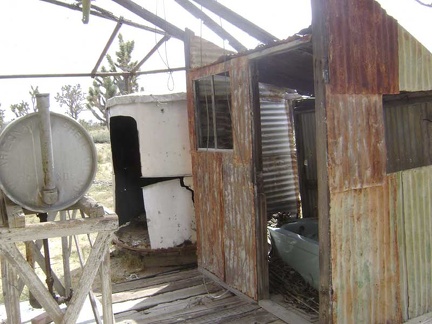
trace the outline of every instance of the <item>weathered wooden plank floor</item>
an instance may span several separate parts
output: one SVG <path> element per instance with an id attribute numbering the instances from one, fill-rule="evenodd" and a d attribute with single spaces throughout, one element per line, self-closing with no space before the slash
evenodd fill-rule
<path id="1" fill-rule="evenodd" d="M 156 323 L 161 324 L 186 322 L 191 323 L 234 323 L 238 324 L 261 323 L 268 323 L 277 324 L 284 323 L 275 316 L 261 308 L 258 304 L 233 294 L 203 275 L 196 269 L 185 270 L 162 274 L 130 281 L 113 285 L 113 307 L 116 323 L 130 324 L 135 323 Z"/>

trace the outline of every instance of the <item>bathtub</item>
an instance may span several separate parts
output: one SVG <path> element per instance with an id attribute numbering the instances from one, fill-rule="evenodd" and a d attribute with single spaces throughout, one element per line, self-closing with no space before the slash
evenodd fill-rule
<path id="1" fill-rule="evenodd" d="M 319 257 L 318 234 L 318 223 L 317 219 L 309 219 L 299 219 L 284 225 L 280 228 L 274 228 L 268 227 L 272 243 L 272 249 L 284 262 L 293 268 L 313 287 L 318 290 L 319 284 Z"/>

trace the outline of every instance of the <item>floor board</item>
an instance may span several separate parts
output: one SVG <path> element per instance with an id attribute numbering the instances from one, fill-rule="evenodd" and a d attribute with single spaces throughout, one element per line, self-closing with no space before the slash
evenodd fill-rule
<path id="1" fill-rule="evenodd" d="M 210 279 L 205 277 L 195 269 L 176 271 L 113 285 L 113 307 L 116 323 L 124 324 L 139 323 L 163 324 L 184 322 L 201 324 L 210 323 L 234 323 L 238 324 L 255 323 L 269 324 L 284 323 L 274 315 L 263 309 L 256 303 L 248 301 L 228 291 Z"/>

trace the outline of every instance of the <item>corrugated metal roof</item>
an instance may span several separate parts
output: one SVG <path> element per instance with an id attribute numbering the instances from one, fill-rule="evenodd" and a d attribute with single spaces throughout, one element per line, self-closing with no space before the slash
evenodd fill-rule
<path id="1" fill-rule="evenodd" d="M 389 195 L 385 185 L 337 193 L 332 194 L 330 206 L 331 210 L 331 238 L 333 305 L 333 323 L 401 323 L 401 316 L 399 290 L 399 269 L 397 259 L 397 252 L 395 228 L 395 220 L 391 218 L 388 208 L 389 204 Z"/>
<path id="2" fill-rule="evenodd" d="M 428 50 L 416 39 L 402 27 L 399 25 L 398 30 L 399 66 L 399 85 L 400 91 L 424 91 L 432 89 L 432 53 Z"/>
<path id="3" fill-rule="evenodd" d="M 404 321 L 432 311 L 432 216 L 432 166 L 428 166 L 396 173 L 390 176 L 390 189 L 393 206 L 391 210 L 391 219 L 397 219 L 398 248 L 400 263 L 401 304 Z"/>

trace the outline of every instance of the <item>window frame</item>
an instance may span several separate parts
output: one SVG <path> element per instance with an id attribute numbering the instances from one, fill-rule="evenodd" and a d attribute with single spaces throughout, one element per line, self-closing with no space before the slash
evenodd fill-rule
<path id="1" fill-rule="evenodd" d="M 210 151 L 232 151 L 234 148 L 233 137 L 232 114 L 232 102 L 231 79 L 227 70 L 219 73 L 210 75 L 203 76 L 194 80 L 193 81 L 194 106 L 195 106 L 194 112 L 196 137 L 196 148 L 199 152 L 203 150 Z M 228 138 L 229 142 L 229 147 L 219 147 L 218 143 L 219 143 L 218 139 L 224 138 L 218 133 L 218 125 L 217 102 L 218 93 L 216 93 L 215 80 L 218 75 L 227 79 L 227 109 L 224 110 L 229 114 L 230 126 Z M 211 100 L 206 103 L 206 108 L 210 111 L 205 114 L 212 117 L 207 119 L 208 124 L 207 129 L 209 130 L 208 135 L 212 134 L 213 141 L 209 141 L 210 136 L 203 136 L 203 128 L 201 109 L 203 106 L 200 100 L 200 96 L 199 81 L 209 80 L 211 93 L 210 96 Z M 211 127 L 209 126 L 211 121 Z M 208 144 L 212 142 L 211 145 Z"/>

